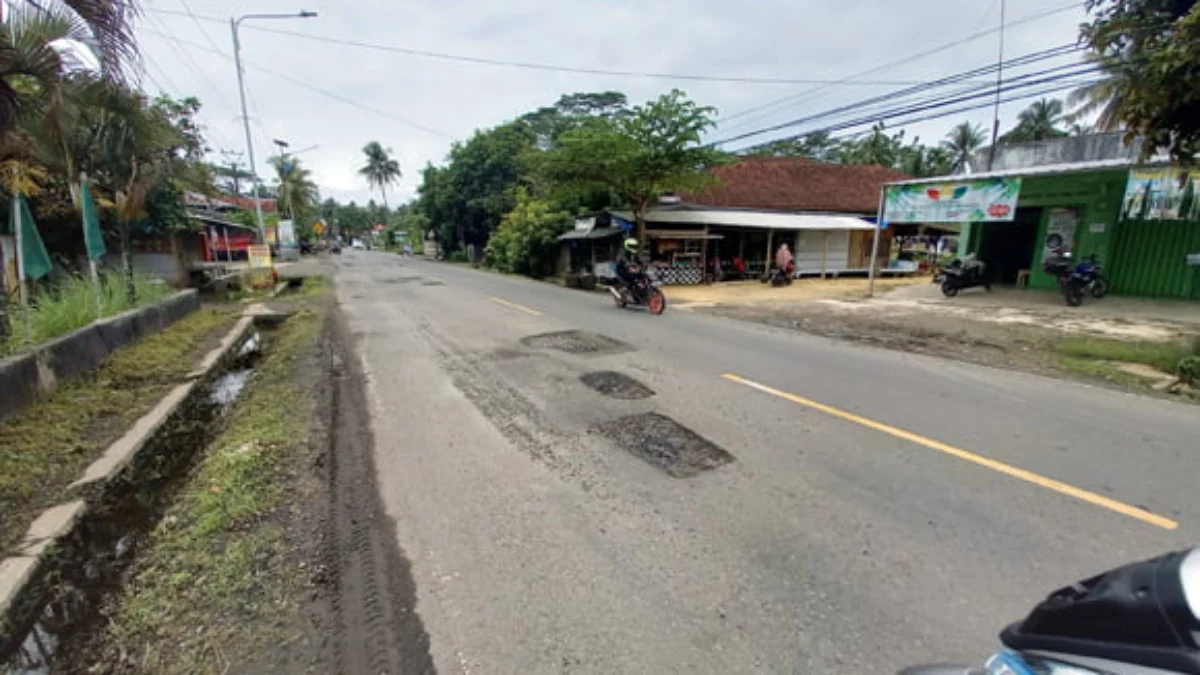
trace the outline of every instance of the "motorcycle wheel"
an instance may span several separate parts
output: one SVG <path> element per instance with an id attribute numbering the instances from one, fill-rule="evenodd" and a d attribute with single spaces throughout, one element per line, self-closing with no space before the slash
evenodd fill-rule
<path id="1" fill-rule="evenodd" d="M 614 303 L 618 308 L 623 309 L 627 307 L 627 302 L 622 298 L 624 297 L 614 296 Z"/>
<path id="2" fill-rule="evenodd" d="M 1082 288 L 1074 284 L 1069 284 L 1064 289 L 1064 293 L 1067 305 L 1072 307 L 1076 307 L 1081 305 L 1083 301 L 1084 293 Z"/>
<path id="3" fill-rule="evenodd" d="M 1091 295 L 1095 298 L 1099 299 L 1104 297 L 1108 291 L 1107 281 L 1102 278 L 1098 278 L 1091 284 Z"/>
<path id="4" fill-rule="evenodd" d="M 651 314 L 660 315 L 665 311 L 666 305 L 666 300 L 664 294 L 656 288 L 651 290 L 650 295 L 646 304 L 648 310 Z"/>
<path id="5" fill-rule="evenodd" d="M 959 288 L 948 279 L 941 282 L 941 290 L 946 297 L 954 297 L 958 294 Z"/>

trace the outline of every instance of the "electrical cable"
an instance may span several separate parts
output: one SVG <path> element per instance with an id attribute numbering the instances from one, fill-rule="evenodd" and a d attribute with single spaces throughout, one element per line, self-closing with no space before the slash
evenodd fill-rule
<path id="1" fill-rule="evenodd" d="M 810 135 L 820 133 L 829 133 L 831 138 L 838 139 L 853 138 L 872 133 L 873 129 L 849 134 L 835 135 L 834 132 L 880 122 L 875 116 L 847 121 L 830 125 L 821 129 L 811 130 L 766 142 L 743 147 L 732 151 L 735 154 L 742 154 L 771 144 L 798 140 Z M 903 117 L 893 122 L 891 126 L 897 128 L 990 107 L 992 101 L 953 108 L 942 106 L 936 106 L 930 109 L 944 108 L 935 113 L 913 117 Z M 1072 80 L 1037 89 L 1032 92 L 1024 91 L 1002 98 L 1000 102 L 1005 103 L 1042 97 L 1055 93 L 1096 82 L 1094 80 Z M 901 111 L 892 117 L 915 114 L 921 111 L 915 110 Z M 993 90 L 987 93 L 987 97 L 995 96 Z"/>
<path id="2" fill-rule="evenodd" d="M 298 86 L 320 94 L 337 101 L 386 118 L 391 119 L 405 125 L 432 135 L 451 140 L 454 138 L 451 134 L 419 124 L 396 115 L 358 102 L 343 96 L 316 86 L 288 74 L 242 60 L 243 65 L 247 67 L 279 78 Z M 232 56 L 220 50 L 213 49 L 204 45 L 178 38 L 172 38 L 153 30 L 145 29 L 145 32 L 169 39 L 174 39 L 178 44 L 218 55 L 230 61 L 234 60 Z"/>
<path id="3" fill-rule="evenodd" d="M 633 78 L 668 79 L 691 81 L 776 85 L 797 84 L 835 84 L 841 80 L 811 78 L 781 78 L 738 76 L 720 76 L 695 74 L 616 70 L 567 66 L 542 63 L 514 61 L 431 51 L 362 41 L 345 38 L 337 38 L 296 31 L 259 26 L 246 26 L 246 29 L 327 43 L 426 58 L 461 62 L 482 65 L 532 70 Z M 893 86 L 917 84 L 917 80 L 876 80 L 858 82 L 857 84 L 876 86 Z M 223 22 L 220 18 L 192 15 L 200 21 Z M 160 8 L 151 8 L 147 11 L 168 14 L 184 14 Z"/>
<path id="4" fill-rule="evenodd" d="M 765 110 L 795 100 L 805 100 L 820 92 L 838 85 L 854 84 L 857 78 L 916 61 L 931 55 L 968 43 L 996 32 L 1042 19 L 1063 12 L 1081 7 L 1085 3 L 1074 2 L 1017 19 L 1000 26 L 990 28 L 912 55 L 850 75 L 832 84 L 811 88 L 734 113 L 725 117 L 723 123 Z"/>
<path id="5" fill-rule="evenodd" d="M 706 144 L 710 146 L 721 145 L 785 128 L 840 112 L 854 109 L 880 102 L 893 102 L 914 94 L 952 84 L 957 84 L 971 78 L 997 69 L 997 64 L 991 64 L 905 89 L 891 92 L 834 108 L 827 111 L 743 133 Z M 1042 51 L 1015 57 L 1005 64 L 1005 67 L 1013 68 L 1067 55 L 1082 49 L 1074 45 L 1063 45 Z M 995 90 L 995 86 L 990 83 L 975 86 L 980 89 Z M 1043 74 L 1056 68 L 1034 72 L 1034 74 Z"/>

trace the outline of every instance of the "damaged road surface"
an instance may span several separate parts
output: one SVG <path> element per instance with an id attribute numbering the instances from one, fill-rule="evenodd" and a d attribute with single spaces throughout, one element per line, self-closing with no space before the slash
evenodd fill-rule
<path id="1" fill-rule="evenodd" d="M 1043 594 L 1093 572 L 1188 545 L 1200 532 L 1200 505 L 1187 452 L 1200 432 L 1196 409 L 1043 378 L 837 342 L 683 312 L 658 317 L 616 310 L 607 296 L 384 253 L 348 251 L 337 261 L 336 292 L 353 344 L 342 379 L 361 382 L 366 396 L 340 398 L 339 415 L 337 461 L 369 445 L 373 465 L 339 471 L 340 499 L 366 504 L 377 486 L 381 516 L 347 522 L 339 549 L 364 551 L 348 564 L 389 569 L 387 574 L 366 574 L 373 587 L 339 589 L 340 602 L 367 610 L 338 627 L 353 672 L 529 673 L 885 673 L 918 663 L 974 661 L 988 653 L 1004 623 L 1021 618 Z"/>

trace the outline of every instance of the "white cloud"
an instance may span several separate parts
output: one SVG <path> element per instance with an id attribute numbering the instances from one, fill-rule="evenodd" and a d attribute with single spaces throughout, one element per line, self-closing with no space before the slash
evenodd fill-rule
<path id="1" fill-rule="evenodd" d="M 373 139 L 395 149 L 405 176 L 388 198 L 393 205 L 413 195 L 426 162 L 441 162 L 451 142 L 384 116 L 362 110 L 253 69 L 255 63 L 374 109 L 465 140 L 472 132 L 553 102 L 562 93 L 616 89 L 638 102 L 676 86 L 727 114 L 810 88 L 799 85 L 755 85 L 570 74 L 461 63 L 316 42 L 254 30 L 258 26 L 410 48 L 498 59 L 619 70 L 798 78 L 841 78 L 965 36 L 998 24 L 1000 0 L 913 0 L 903 3 L 880 0 L 799 0 L 747 3 L 706 0 L 512 0 L 502 3 L 479 0 L 253 0 L 189 2 L 199 15 L 225 18 L 240 13 L 319 11 L 318 19 L 245 22 L 241 33 L 251 99 L 252 129 L 260 171 L 276 137 L 298 148 L 320 145 L 302 156 L 327 196 L 364 202 L 372 196 L 357 173 L 363 144 Z M 138 35 L 152 81 L 146 88 L 199 96 L 205 106 L 202 116 L 216 148 L 244 151 L 233 63 L 217 55 L 174 44 L 151 31 L 231 53 L 228 23 L 202 23 L 203 31 L 181 12 L 181 0 L 150 1 Z M 995 34 L 931 56 L 870 75 L 875 79 L 927 80 L 995 62 L 997 45 Z M 730 130 L 751 129 L 807 115 L 887 91 L 883 86 L 833 87 L 760 115 L 734 120 Z M 1010 29 L 1006 37 L 1007 53 L 1014 56 L 1075 41 L 1082 7 Z M 913 131 L 932 142 L 966 116 L 990 128 L 990 109 L 919 125 Z M 1054 9 L 1043 0 L 1006 0 L 1009 20 Z M 1005 105 L 1001 116 L 1007 124 L 1024 104 Z"/>

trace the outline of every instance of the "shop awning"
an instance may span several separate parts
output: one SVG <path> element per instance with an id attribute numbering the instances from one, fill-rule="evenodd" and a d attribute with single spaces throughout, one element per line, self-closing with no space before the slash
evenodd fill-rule
<path id="1" fill-rule="evenodd" d="M 653 209 L 646 214 L 646 222 L 650 224 L 682 224 L 707 225 L 720 227 L 792 230 L 873 230 L 874 226 L 862 218 L 839 214 L 774 212 L 744 209 L 710 209 L 691 207 L 684 209 Z M 616 216 L 633 221 L 633 214 L 629 212 L 613 211 Z"/>
<path id="2" fill-rule="evenodd" d="M 707 234 L 702 231 L 670 230 L 662 230 L 646 229 L 646 236 L 650 238 L 688 240 L 719 240 L 724 238 L 722 234 Z"/>

